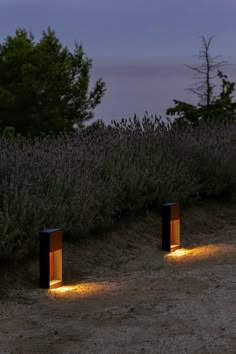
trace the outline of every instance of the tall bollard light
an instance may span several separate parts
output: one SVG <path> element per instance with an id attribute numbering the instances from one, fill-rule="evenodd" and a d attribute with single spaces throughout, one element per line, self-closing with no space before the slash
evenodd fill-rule
<path id="1" fill-rule="evenodd" d="M 162 205 L 162 248 L 164 251 L 171 252 L 175 251 L 175 250 L 180 248 L 180 208 L 178 203 L 168 203 Z"/>
<path id="2" fill-rule="evenodd" d="M 62 231 L 59 229 L 46 229 L 41 231 L 40 232 L 40 288 L 46 288 L 50 289 L 60 287 L 62 284 Z"/>

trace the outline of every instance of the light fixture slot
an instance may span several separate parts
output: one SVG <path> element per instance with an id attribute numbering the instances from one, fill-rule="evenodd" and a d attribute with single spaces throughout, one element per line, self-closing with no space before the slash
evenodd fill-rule
<path id="1" fill-rule="evenodd" d="M 54 288 L 58 287 L 62 285 L 62 231 L 59 229 L 47 229 L 40 231 L 40 288 Z"/>
<path id="2" fill-rule="evenodd" d="M 178 203 L 167 203 L 162 205 L 162 249 L 168 252 L 172 252 L 180 248 L 180 208 Z"/>

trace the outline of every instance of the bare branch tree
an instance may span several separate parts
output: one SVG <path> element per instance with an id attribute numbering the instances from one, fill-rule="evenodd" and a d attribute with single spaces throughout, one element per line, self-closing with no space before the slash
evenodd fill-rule
<path id="1" fill-rule="evenodd" d="M 199 99 L 199 105 L 203 105 L 207 107 L 213 102 L 214 96 L 213 96 L 216 85 L 212 82 L 218 75 L 218 69 L 228 63 L 225 61 L 218 61 L 219 56 L 212 57 L 210 53 L 210 49 L 211 43 L 214 37 L 214 35 L 207 39 L 203 36 L 201 37 L 202 41 L 202 47 L 199 53 L 199 57 L 203 62 L 197 67 L 189 65 L 184 65 L 188 68 L 195 72 L 194 80 L 197 80 L 194 86 L 188 89 L 192 93 L 196 94 Z"/>
<path id="2" fill-rule="evenodd" d="M 233 95 L 235 83 L 228 80 L 228 76 L 218 69 L 227 64 L 227 61 L 219 61 L 219 56 L 212 57 L 210 53 L 210 46 L 214 35 L 207 40 L 203 35 L 202 38 L 202 47 L 199 54 L 202 63 L 198 66 L 184 65 L 189 69 L 193 70 L 195 74 L 194 78 L 196 82 L 192 88 L 188 89 L 200 99 L 196 106 L 183 101 L 174 100 L 174 107 L 167 108 L 166 115 L 177 116 L 172 126 L 182 127 L 188 124 L 196 127 L 200 121 L 236 121 L 236 102 L 232 99 L 234 99 Z M 221 92 L 214 97 L 214 90 L 216 86 L 214 79 L 217 78 L 221 80 Z"/>

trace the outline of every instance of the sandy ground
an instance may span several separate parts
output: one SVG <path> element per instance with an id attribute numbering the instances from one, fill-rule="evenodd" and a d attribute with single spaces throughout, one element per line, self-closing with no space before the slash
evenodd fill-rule
<path id="1" fill-rule="evenodd" d="M 64 242 L 64 287 L 49 291 L 38 288 L 38 263 L 34 259 L 20 269 L 4 268 L 1 273 L 0 306 L 0 353 L 178 353 L 220 353 L 236 353 L 236 208 L 229 205 L 208 204 L 208 207 L 198 206 L 182 214 L 182 243 L 184 250 L 179 256 L 168 255 L 160 249 L 161 243 L 160 217 L 152 213 L 145 217 L 120 225 L 107 235 L 75 244 Z"/>

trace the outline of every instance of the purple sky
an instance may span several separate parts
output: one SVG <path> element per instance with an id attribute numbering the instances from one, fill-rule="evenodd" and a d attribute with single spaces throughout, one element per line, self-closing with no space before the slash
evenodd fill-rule
<path id="1" fill-rule="evenodd" d="M 198 52 L 201 42 L 200 35 L 208 36 L 215 34 L 213 53 L 228 56 L 236 56 L 236 28 L 235 24 L 236 0 L 96 0 L 0 0 L 0 42 L 9 34 L 13 34 L 18 27 L 25 28 L 32 31 L 36 38 L 50 25 L 55 31 L 64 44 L 72 48 L 75 40 L 83 45 L 85 52 L 89 57 L 106 56 L 182 56 L 194 55 Z"/>

